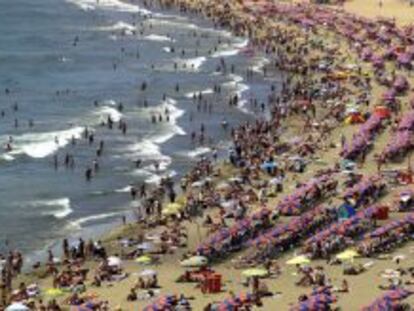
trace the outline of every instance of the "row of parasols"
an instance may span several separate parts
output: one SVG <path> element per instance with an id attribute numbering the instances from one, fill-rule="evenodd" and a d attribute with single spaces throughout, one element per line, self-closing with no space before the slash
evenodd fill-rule
<path id="1" fill-rule="evenodd" d="M 404 217 L 404 218 L 392 221 L 380 227 L 373 231 L 366 234 L 362 240 L 358 243 L 357 247 L 360 253 L 367 256 L 375 253 L 382 250 L 385 247 L 389 248 L 387 247 L 391 244 L 396 242 L 394 237 L 398 236 L 402 238 L 410 236 L 414 231 L 414 213 L 410 213 Z"/>
<path id="2" fill-rule="evenodd" d="M 387 144 L 385 148 L 381 154 L 382 159 L 387 160 L 393 159 L 406 154 L 414 147 L 414 109 L 405 114 L 399 123 L 396 131 Z"/>
<path id="3" fill-rule="evenodd" d="M 259 211 L 246 218 L 237 221 L 231 226 L 227 228 L 223 228 L 210 236 L 196 249 L 198 253 L 209 258 L 219 258 L 224 256 L 231 251 L 232 248 L 236 248 L 240 246 L 253 238 L 260 232 L 264 231 L 268 226 L 268 218 L 271 212 L 268 208 L 264 208 Z M 298 188 L 290 195 L 286 196 L 276 208 L 281 214 L 290 215 L 296 215 L 302 212 L 304 203 L 308 207 L 320 197 L 321 193 L 325 192 L 336 187 L 336 182 L 331 174 L 312 179 Z"/>

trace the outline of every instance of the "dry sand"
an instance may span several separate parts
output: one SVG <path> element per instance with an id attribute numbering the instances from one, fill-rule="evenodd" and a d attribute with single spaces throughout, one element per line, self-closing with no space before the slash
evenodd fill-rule
<path id="1" fill-rule="evenodd" d="M 346 1 L 344 5 L 344 9 L 355 14 L 359 14 L 371 18 L 381 17 L 390 18 L 395 18 L 396 22 L 400 25 L 406 25 L 414 23 L 414 5 L 410 7 L 410 0 L 382 0 L 383 5 L 381 7 L 379 4 L 380 0 L 352 0 L 350 1 Z"/>

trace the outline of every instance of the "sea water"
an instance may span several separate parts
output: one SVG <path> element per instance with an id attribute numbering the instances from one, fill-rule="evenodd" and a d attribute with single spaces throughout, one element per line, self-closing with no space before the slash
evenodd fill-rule
<path id="1" fill-rule="evenodd" d="M 266 90 L 270 89 L 270 82 L 260 78 L 247 84 L 243 77 L 247 68 L 257 66 L 258 60 L 242 52 L 248 45 L 247 39 L 234 37 L 227 31 L 213 29 L 212 25 L 194 16 L 183 16 L 175 12 L 152 12 L 138 5 L 115 0 L 15 0 L 0 2 L 0 108 L 6 116 L 0 118 L 0 249 L 17 249 L 29 253 L 50 247 L 66 236 L 75 236 L 99 226 L 116 222 L 137 205 L 129 198 L 130 185 L 144 183 L 155 184 L 164 176 L 179 177 L 193 165 L 198 158 L 211 152 L 211 145 L 202 146 L 190 144 L 189 133 L 199 130 L 201 122 L 205 124 L 207 134 L 224 154 L 230 136 L 219 127 L 224 116 L 232 126 L 254 117 L 247 107 L 229 107 L 225 98 L 237 93 L 245 104 L 250 96 L 256 96 L 265 100 Z M 96 157 L 97 143 L 101 140 L 105 141 L 104 152 L 99 161 L 100 169 L 91 182 L 86 182 L 84 173 Z M 204 98 L 214 101 L 212 114 L 199 112 L 192 97 L 202 91 Z M 125 120 L 128 125 L 127 135 L 122 135 L 116 126 L 111 130 L 101 125 L 110 116 L 113 121 Z M 222 58 L 229 64 L 235 64 L 235 74 L 216 73 L 216 68 Z M 168 108 L 171 121 L 153 125 L 150 120 L 152 115 L 163 113 Z M 65 169 L 62 163 L 66 153 L 74 155 L 75 169 Z M 82 137 L 86 127 L 95 135 L 95 142 L 91 145 Z M 214 84 L 221 85 L 224 95 L 219 98 L 212 92 Z M 13 149 L 8 152 L 4 147 L 11 137 Z M 134 162 L 139 158 L 143 161 L 141 168 L 135 168 Z M 145 80 L 148 87 L 143 92 L 140 87 Z M 59 167 L 54 168 L 54 157 L 58 157 Z M 125 108 L 120 112 L 117 107 L 120 102 Z M 159 170 L 155 170 L 154 162 L 159 162 Z M 180 92 L 174 91 L 179 82 Z"/>

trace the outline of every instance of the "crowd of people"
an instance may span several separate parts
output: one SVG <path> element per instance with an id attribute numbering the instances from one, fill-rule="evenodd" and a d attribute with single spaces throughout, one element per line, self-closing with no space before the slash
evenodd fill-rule
<path id="1" fill-rule="evenodd" d="M 221 259 L 246 247 L 253 247 L 254 251 L 241 259 L 241 266 L 268 265 L 270 259 L 302 243 L 301 250 L 312 258 L 328 258 L 347 247 L 355 245 L 355 238 L 364 237 L 356 245 L 361 255 L 368 256 L 389 251 L 412 238 L 414 221 L 411 214 L 401 220 L 391 221 L 377 228 L 376 219 L 380 206 L 372 205 L 384 193 L 385 183 L 381 178 L 364 176 L 350 181 L 342 198 L 357 211 L 346 219 L 339 221 L 338 211 L 319 203 L 337 194 L 340 166 L 339 160 L 326 171 L 317 173 L 305 182 L 297 181 L 318 152 L 324 152 L 337 148 L 327 139 L 347 116 L 346 101 L 355 101 L 358 109 L 367 110 L 370 102 L 372 84 L 377 83 L 388 88 L 387 93 L 382 96 L 382 102 L 395 114 L 401 113 L 400 97 L 408 92 L 409 82 L 405 77 L 388 71 L 385 61 L 394 63 L 399 70 L 411 70 L 409 65 L 414 58 L 413 48 L 414 27 L 398 28 L 393 22 L 382 20 L 376 22 L 319 6 L 299 4 L 265 3 L 246 5 L 243 10 L 232 10 L 229 4 L 161 0 L 162 7 L 178 5 L 183 12 L 195 12 L 210 16 L 219 26 L 229 26 L 236 34 L 246 35 L 272 59 L 267 69 L 284 71 L 281 91 L 272 86 L 266 106 L 270 114 L 265 118 L 245 123 L 231 129 L 232 146 L 229 152 L 228 161 L 232 172 L 237 171 L 238 176 L 217 184 L 216 180 L 223 177 L 222 168 L 214 165 L 217 160 L 216 153 L 211 159 L 204 157 L 182 178 L 180 186 L 184 200 L 178 200 L 177 187 L 172 178 L 164 178 L 157 187 L 148 190 L 146 184 L 131 187 L 131 197 L 141 199 L 136 218 L 146 230 L 173 225 L 160 234 L 160 250 L 152 253 L 163 255 L 172 253 L 173 248 L 185 246 L 186 237 L 181 231 L 181 221 L 201 216 L 209 234 L 192 254 L 201 255 L 212 261 Z M 69 305 L 86 306 L 91 310 L 109 310 L 108 303 L 81 295 L 85 290 L 89 272 L 83 265 L 86 260 L 98 260 L 99 264 L 93 273 L 92 286 L 99 287 L 105 282 L 119 281 L 128 276 L 122 268 L 120 255 L 109 256 L 100 242 L 78 240 L 78 245 L 72 248 L 66 239 L 63 244 L 64 262 L 58 265 L 50 251 L 46 270 L 53 278 L 54 289 L 70 289 Z M 343 160 L 364 162 L 379 133 L 392 123 L 388 116 L 367 111 L 366 119 L 349 142 L 343 136 L 340 154 Z M 323 268 L 297 267 L 302 278 L 297 285 L 322 286 L 310 295 L 301 297 L 297 305 L 291 310 L 330 310 L 330 305 L 337 300 L 328 285 Z M 322 35 L 325 31 L 330 31 L 346 39 L 361 60 L 372 63 L 374 82 L 359 65 L 345 67 L 337 62 L 333 54 L 341 49 L 315 41 L 315 35 Z M 391 141 L 379 159 L 378 173 L 381 173 L 380 164 L 393 158 L 396 149 L 399 156 L 412 149 L 412 139 L 405 137 L 413 131 L 412 114 L 405 114 L 397 125 L 396 132 L 399 136 Z M 224 301 L 206 306 L 205 310 L 249 310 L 252 305 L 262 306 L 261 300 L 268 292 L 255 281 L 253 294 L 233 295 Z M 12 278 L 20 273 L 23 261 L 22 255 L 16 252 L 0 258 L 2 263 L 2 302 L 5 306 L 12 287 Z M 170 295 L 157 298 L 143 310 L 191 310 L 191 303 L 184 295 L 176 296 Z M 154 273 L 149 280 L 139 278 L 127 297 L 128 301 L 137 301 L 137 290 L 144 289 L 154 298 L 152 290 L 160 286 Z M 298 119 L 303 125 L 300 138 L 294 143 L 287 143 L 281 139 L 288 119 Z M 297 185 L 289 195 L 284 195 L 273 208 L 269 208 L 270 189 L 275 188 L 275 197 L 286 190 L 286 183 L 290 176 Z M 133 241 L 127 241 L 128 247 L 135 247 L 133 251 L 123 255 L 130 260 L 144 255 L 143 248 L 135 248 L 146 241 L 142 236 Z M 29 287 L 22 283 L 13 297 L 14 302 L 28 300 Z M 53 299 L 46 307 L 41 300 L 33 309 L 52 311 L 62 310 L 57 302 Z M 391 49 L 380 55 L 372 46 L 398 44 L 398 49 Z M 306 33 L 281 26 L 282 21 L 307 29 Z M 295 216 L 284 223 L 279 222 L 280 216 Z M 119 129 L 125 134 L 128 126 L 120 122 Z M 340 291 L 347 292 L 349 287 L 345 281 Z M 239 99 L 234 97 L 229 100 L 236 106 Z M 92 178 L 92 169 L 86 173 L 87 180 Z M 213 213 L 218 210 L 219 222 L 214 219 Z M 102 125 L 113 126 L 113 122 L 109 119 Z M 280 18 L 279 23 L 268 22 L 276 17 Z M 176 204 L 173 212 L 170 204 Z M 381 298 L 381 303 L 390 299 Z M 405 291 L 401 297 L 409 295 Z"/>

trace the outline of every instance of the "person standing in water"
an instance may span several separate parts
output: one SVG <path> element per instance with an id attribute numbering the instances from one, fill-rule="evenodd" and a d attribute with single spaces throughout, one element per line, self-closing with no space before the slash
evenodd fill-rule
<path id="1" fill-rule="evenodd" d="M 85 172 L 85 175 L 86 181 L 89 181 L 87 182 L 91 181 L 92 175 L 92 169 L 89 167 L 88 167 Z"/>

